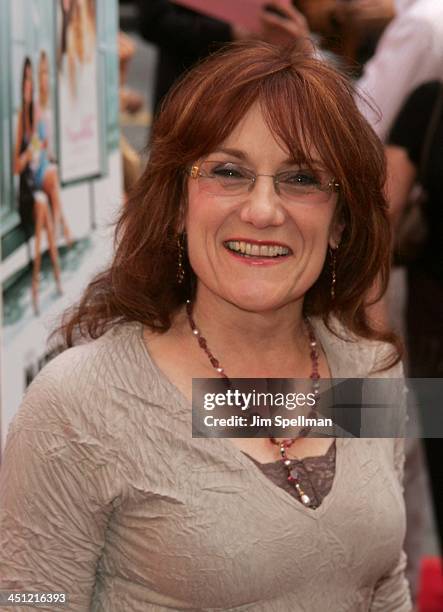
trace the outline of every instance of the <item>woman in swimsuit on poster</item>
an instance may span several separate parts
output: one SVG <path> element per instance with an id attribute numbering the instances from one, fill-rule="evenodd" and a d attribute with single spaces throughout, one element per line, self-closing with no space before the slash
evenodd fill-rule
<path id="1" fill-rule="evenodd" d="M 39 315 L 39 290 L 42 250 L 42 238 L 45 231 L 56 284 L 60 296 L 62 292 L 60 268 L 52 216 L 45 196 L 39 191 L 35 177 L 35 171 L 41 152 L 41 143 L 36 131 L 37 127 L 35 119 L 32 64 L 30 58 L 26 57 L 23 64 L 22 83 L 21 91 L 22 95 L 21 105 L 18 114 L 14 159 L 14 174 L 20 175 L 19 192 L 19 212 L 22 225 L 28 240 L 33 234 L 35 239 L 35 250 L 32 274 L 32 283 L 31 288 L 34 313 Z"/>

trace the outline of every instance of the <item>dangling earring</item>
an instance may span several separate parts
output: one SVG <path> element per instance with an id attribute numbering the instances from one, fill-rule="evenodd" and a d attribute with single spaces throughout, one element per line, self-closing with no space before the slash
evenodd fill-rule
<path id="1" fill-rule="evenodd" d="M 177 275 L 176 273 L 177 282 L 180 286 L 183 283 L 185 275 L 185 271 L 183 263 L 184 255 L 184 243 L 185 237 L 184 233 L 177 237 L 177 246 L 178 250 L 177 261 Z"/>
<path id="2" fill-rule="evenodd" d="M 330 290 L 331 300 L 335 300 L 336 273 L 336 252 L 338 248 L 338 246 L 334 248 L 330 247 L 329 248 L 329 252 L 331 260 L 330 264 L 331 268 L 331 285 Z"/>

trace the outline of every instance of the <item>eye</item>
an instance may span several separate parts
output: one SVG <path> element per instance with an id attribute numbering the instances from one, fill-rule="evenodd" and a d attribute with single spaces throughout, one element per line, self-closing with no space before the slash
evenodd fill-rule
<path id="1" fill-rule="evenodd" d="M 316 174 L 309 170 L 302 169 L 298 170 L 293 170 L 289 171 L 279 174 L 279 183 L 289 186 L 298 187 L 309 187 L 318 186 L 320 182 Z"/>
<path id="2" fill-rule="evenodd" d="M 223 164 L 218 164 L 214 166 L 210 169 L 210 174 L 215 177 L 223 179 L 248 179 L 248 172 L 243 168 L 234 164 L 230 163 L 225 163 Z"/>

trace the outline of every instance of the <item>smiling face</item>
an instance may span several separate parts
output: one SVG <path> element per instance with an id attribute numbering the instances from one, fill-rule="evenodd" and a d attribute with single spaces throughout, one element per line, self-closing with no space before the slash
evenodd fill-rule
<path id="1" fill-rule="evenodd" d="M 296 302 L 302 305 L 304 296 L 317 279 L 323 267 L 328 246 L 338 246 L 342 229 L 333 221 L 338 195 L 331 189 L 319 198 L 285 198 L 282 189 L 277 194 L 270 176 L 259 176 L 253 187 L 240 195 L 216 194 L 217 188 L 205 189 L 204 179 L 188 179 L 188 203 L 185 224 L 187 236 L 189 260 L 198 280 L 197 300 L 209 297 L 220 299 L 252 312 L 268 312 Z M 259 105 L 255 104 L 223 143 L 202 161 L 230 162 L 248 169 L 259 175 L 274 175 L 293 170 L 302 170 L 297 176 L 306 181 L 307 169 L 304 165 L 300 168 L 291 160 L 288 152 L 275 138 L 266 123 Z M 332 180 L 332 175 L 322 172 Z"/>

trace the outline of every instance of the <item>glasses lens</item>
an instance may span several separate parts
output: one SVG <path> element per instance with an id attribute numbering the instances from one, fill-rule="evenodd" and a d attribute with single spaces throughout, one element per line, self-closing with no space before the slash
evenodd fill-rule
<path id="1" fill-rule="evenodd" d="M 285 172 L 278 175 L 277 180 L 281 196 L 289 200 L 305 201 L 314 203 L 328 200 L 331 194 L 328 188 L 328 181 L 325 173 L 319 172 L 315 172 L 308 169 L 298 169 Z"/>
<path id="2" fill-rule="evenodd" d="M 210 193 L 217 195 L 235 195 L 243 193 L 248 190 L 254 177 L 254 175 L 246 169 L 231 162 L 226 162 L 208 161 L 201 164 L 199 176 L 201 187 Z"/>

